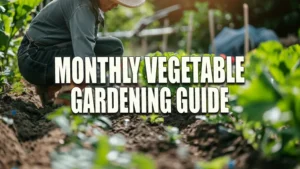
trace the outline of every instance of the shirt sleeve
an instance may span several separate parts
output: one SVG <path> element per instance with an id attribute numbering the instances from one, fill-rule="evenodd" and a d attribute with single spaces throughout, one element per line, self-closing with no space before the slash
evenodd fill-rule
<path id="1" fill-rule="evenodd" d="M 79 6 L 74 12 L 72 16 L 69 20 L 69 26 L 74 54 L 75 56 L 86 57 L 91 57 L 95 56 L 94 49 L 96 42 L 95 34 L 96 24 L 96 18 L 89 6 Z"/>

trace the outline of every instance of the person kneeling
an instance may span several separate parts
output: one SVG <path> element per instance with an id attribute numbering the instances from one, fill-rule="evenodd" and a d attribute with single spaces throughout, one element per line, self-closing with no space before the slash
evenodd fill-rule
<path id="1" fill-rule="evenodd" d="M 70 94 L 70 90 L 76 86 L 80 86 L 80 88 L 84 88 L 85 84 L 79 85 L 72 84 L 65 86 L 59 85 L 55 85 L 54 57 L 72 57 L 77 56 L 84 57 L 107 56 L 123 56 L 123 44 L 119 39 L 111 37 L 97 37 L 98 30 L 98 26 L 100 23 L 104 27 L 104 17 L 103 13 L 108 11 L 120 5 L 133 8 L 142 5 L 146 0 L 57 0 L 51 2 L 44 8 L 40 12 L 32 21 L 32 22 L 22 41 L 18 51 L 18 63 L 20 72 L 25 79 L 36 86 L 36 93 L 40 96 L 43 106 L 44 106 L 55 99 L 54 103 L 57 104 L 70 105 L 70 100 L 66 99 L 65 95 Z M 55 93 L 59 91 L 57 98 L 55 98 Z"/>

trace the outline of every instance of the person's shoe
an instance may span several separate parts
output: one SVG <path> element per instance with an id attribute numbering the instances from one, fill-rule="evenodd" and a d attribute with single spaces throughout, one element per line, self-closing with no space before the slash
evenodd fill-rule
<path id="1" fill-rule="evenodd" d="M 43 86 L 37 85 L 35 87 L 37 95 L 38 94 L 41 101 L 43 107 L 46 107 L 44 106 L 49 105 L 53 103 L 53 100 L 55 96 L 55 93 L 62 87 L 59 85 L 47 86 Z"/>

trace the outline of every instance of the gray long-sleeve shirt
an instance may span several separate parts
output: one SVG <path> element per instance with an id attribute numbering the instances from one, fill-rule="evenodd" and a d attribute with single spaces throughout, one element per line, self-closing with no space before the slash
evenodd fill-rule
<path id="1" fill-rule="evenodd" d="M 44 8 L 40 12 L 33 20 L 30 25 L 27 35 L 36 43 L 43 46 L 50 46 L 72 41 L 73 50 L 75 56 L 87 57 L 95 56 L 94 49 L 96 41 L 98 29 L 98 24 L 101 20 L 99 16 L 99 10 L 91 0 L 54 0 Z"/>

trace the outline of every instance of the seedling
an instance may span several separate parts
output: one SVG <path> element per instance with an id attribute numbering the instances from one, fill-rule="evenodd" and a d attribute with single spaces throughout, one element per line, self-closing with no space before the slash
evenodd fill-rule
<path id="1" fill-rule="evenodd" d="M 159 124 L 164 123 L 164 118 L 156 114 L 151 114 L 150 117 L 150 123 L 153 124 Z"/>
<path id="2" fill-rule="evenodd" d="M 144 115 L 139 117 L 143 120 L 143 121 L 148 122 L 153 125 L 157 124 L 161 124 L 164 123 L 164 118 L 159 115 L 155 114 L 151 114 L 150 116 L 146 116 Z"/>
<path id="3" fill-rule="evenodd" d="M 174 127 L 168 126 L 166 129 L 169 142 L 175 144 L 179 144 L 180 142 L 179 137 L 180 139 L 179 129 L 176 127 Z"/>

